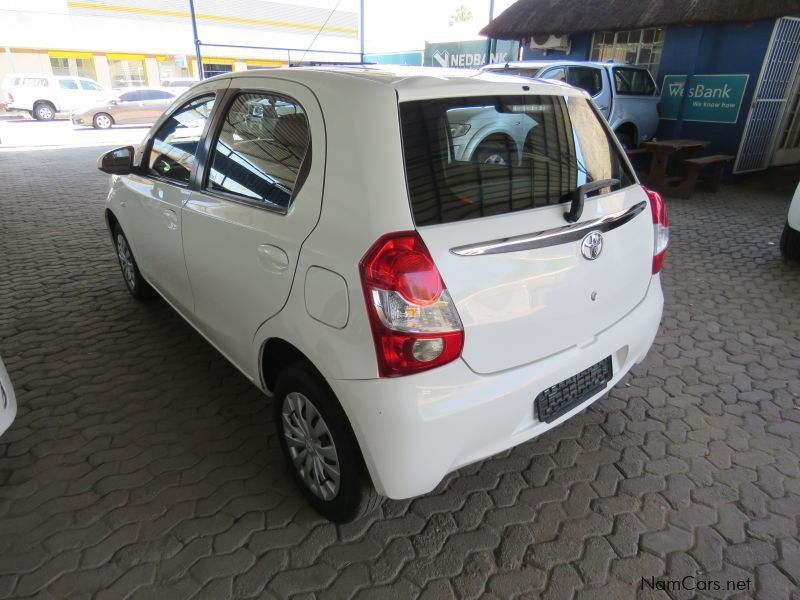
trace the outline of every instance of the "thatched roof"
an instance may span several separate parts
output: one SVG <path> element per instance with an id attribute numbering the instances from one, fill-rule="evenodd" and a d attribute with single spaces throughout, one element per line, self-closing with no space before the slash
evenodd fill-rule
<path id="1" fill-rule="evenodd" d="M 554 34 L 558 35 L 585 32 L 622 30 L 678 24 L 692 24 L 722 22 L 749 22 L 773 18 L 800 12 L 800 0 L 555 0 L 519 0 L 488 24 L 480 33 L 488 37 L 498 39 L 528 39 L 533 35 Z"/>

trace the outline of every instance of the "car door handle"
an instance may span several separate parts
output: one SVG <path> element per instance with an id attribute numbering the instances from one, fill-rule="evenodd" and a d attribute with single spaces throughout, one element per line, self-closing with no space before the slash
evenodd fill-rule
<path id="1" fill-rule="evenodd" d="M 282 274 L 289 268 L 289 259 L 287 254 L 279 247 L 270 244 L 258 245 L 257 252 L 259 261 L 264 268 L 269 271 L 276 274 Z"/>
<path id="2" fill-rule="evenodd" d="M 176 230 L 178 226 L 178 220 L 176 212 L 170 209 L 164 209 L 161 214 L 167 219 L 167 225 L 168 229 L 172 230 Z"/>

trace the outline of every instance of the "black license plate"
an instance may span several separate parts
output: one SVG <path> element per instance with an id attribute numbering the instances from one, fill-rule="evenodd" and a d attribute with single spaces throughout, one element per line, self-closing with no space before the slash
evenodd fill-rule
<path id="1" fill-rule="evenodd" d="M 542 391 L 536 398 L 534 402 L 535 415 L 540 422 L 552 422 L 573 408 L 604 389 L 612 377 L 612 368 L 611 357 L 609 356 L 596 364 L 565 380 Z"/>

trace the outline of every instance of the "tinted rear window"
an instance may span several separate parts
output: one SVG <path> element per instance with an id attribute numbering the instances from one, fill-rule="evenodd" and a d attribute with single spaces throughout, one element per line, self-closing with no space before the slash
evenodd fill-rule
<path id="1" fill-rule="evenodd" d="M 636 68 L 616 67 L 614 71 L 615 84 L 617 93 L 624 95 L 645 95 L 650 96 L 655 94 L 656 86 L 648 70 Z"/>
<path id="2" fill-rule="evenodd" d="M 607 178 L 619 178 L 621 188 L 632 184 L 633 180 L 608 133 L 587 100 L 581 97 L 549 95 L 519 95 L 410 101 L 399 104 L 406 174 L 414 219 L 417 225 L 439 224 L 508 213 L 570 201 L 577 187 L 591 181 Z"/>

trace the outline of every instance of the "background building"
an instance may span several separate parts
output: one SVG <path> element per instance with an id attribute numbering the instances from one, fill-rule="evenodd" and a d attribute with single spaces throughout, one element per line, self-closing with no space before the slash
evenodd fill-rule
<path id="1" fill-rule="evenodd" d="M 166 78 L 198 76 L 188 0 L 39 0 L 35 3 L 24 0 L 4 0 L 0 5 L 0 78 L 7 73 L 45 73 L 88 76 L 107 86 L 158 85 Z M 248 0 L 233 2 L 222 0 L 195 0 L 198 36 L 204 44 L 281 48 L 275 50 L 216 46 L 203 47 L 203 69 L 206 76 L 237 70 L 278 66 L 291 62 L 312 61 L 358 61 L 360 46 L 358 0 L 344 0 L 332 11 L 331 3 L 319 0 L 304 0 L 302 4 Z"/>
<path id="2" fill-rule="evenodd" d="M 800 3 L 796 0 L 774 0 L 759 2 L 744 0 L 644 0 L 634 3 L 623 0 L 579 4 L 570 0 L 518 0 L 480 32 L 494 38 L 523 40 L 525 59 L 562 58 L 625 62 L 649 68 L 662 89 L 662 118 L 657 136 L 664 138 L 694 138 L 712 141 L 707 152 L 736 155 L 735 173 L 800 162 L 800 24 Z"/>

